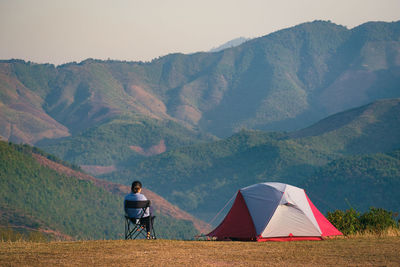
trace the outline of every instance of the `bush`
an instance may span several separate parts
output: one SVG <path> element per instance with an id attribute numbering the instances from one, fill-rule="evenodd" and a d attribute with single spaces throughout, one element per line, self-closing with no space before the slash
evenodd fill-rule
<path id="1" fill-rule="evenodd" d="M 345 235 L 355 234 L 361 230 L 360 217 L 360 213 L 353 209 L 349 209 L 351 210 L 346 210 L 345 212 L 341 210 L 337 210 L 333 212 L 328 212 L 327 217 L 328 220 L 339 230 Z"/>
<path id="2" fill-rule="evenodd" d="M 340 210 L 336 210 L 332 212 L 327 212 L 327 219 L 339 230 L 345 235 L 350 235 L 358 233 L 371 232 L 378 234 L 380 234 L 387 230 L 391 228 L 399 229 L 399 225 L 394 218 L 395 216 L 392 211 L 387 211 L 381 208 L 377 208 L 371 207 L 368 211 L 362 214 L 353 209 L 351 209 L 344 211 Z"/>
<path id="3" fill-rule="evenodd" d="M 385 209 L 371 207 L 368 212 L 365 213 L 361 215 L 359 219 L 361 224 L 363 228 L 361 229 L 364 231 L 370 231 L 379 233 L 389 228 L 398 228 L 398 225 L 394 218 L 393 212 L 384 210 Z"/>

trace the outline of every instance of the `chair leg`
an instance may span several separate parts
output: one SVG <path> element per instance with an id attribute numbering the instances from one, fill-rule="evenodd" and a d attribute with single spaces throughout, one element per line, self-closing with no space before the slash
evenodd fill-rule
<path id="1" fill-rule="evenodd" d="M 145 238 L 148 238 L 147 233 L 147 226 L 138 220 L 135 222 L 131 221 L 130 219 L 126 218 L 125 223 L 125 240 L 130 239 L 135 239 L 141 236 Z M 153 219 L 155 218 L 149 218 L 149 225 L 148 225 L 150 232 L 150 239 L 157 239 L 155 231 L 153 227 Z"/>
<path id="2" fill-rule="evenodd" d="M 129 223 L 127 219 L 125 219 L 125 240 L 129 239 L 128 238 L 129 230 Z"/>
<path id="3" fill-rule="evenodd" d="M 154 221 L 155 216 L 151 216 L 149 219 L 150 233 L 150 238 L 152 239 L 156 239 L 156 235 L 153 225 L 154 227 L 153 223 L 153 219 Z"/>
<path id="4" fill-rule="evenodd" d="M 132 222 L 128 219 L 126 219 L 125 222 L 125 240 L 130 239 L 134 239 L 138 236 L 136 235 L 135 234 L 138 229 L 137 226 L 132 224 Z"/>
<path id="5" fill-rule="evenodd" d="M 153 224 L 155 217 L 154 215 L 151 221 L 152 221 L 152 227 L 154 238 L 155 239 L 157 239 L 156 233 L 154 227 L 154 222 Z"/>

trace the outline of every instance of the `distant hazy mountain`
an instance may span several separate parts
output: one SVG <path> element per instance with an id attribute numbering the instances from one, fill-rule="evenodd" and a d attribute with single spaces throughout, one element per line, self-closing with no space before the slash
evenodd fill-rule
<path id="1" fill-rule="evenodd" d="M 238 46 L 247 41 L 251 39 L 252 38 L 239 37 L 225 43 L 217 47 L 211 49 L 209 52 L 218 52 L 225 49 L 234 47 Z"/>

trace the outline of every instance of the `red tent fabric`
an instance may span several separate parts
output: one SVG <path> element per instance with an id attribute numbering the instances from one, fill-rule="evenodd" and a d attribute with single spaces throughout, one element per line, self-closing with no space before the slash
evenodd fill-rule
<path id="1" fill-rule="evenodd" d="M 219 226 L 210 233 L 209 232 L 208 236 L 222 237 L 222 239 L 231 239 L 252 240 L 256 240 L 256 232 L 251 217 L 244 200 L 242 195 L 239 190 L 237 194 L 235 201 L 230 211 Z"/>
<path id="2" fill-rule="evenodd" d="M 325 236 L 330 236 L 343 235 L 340 231 L 333 226 L 326 218 L 315 206 L 308 197 L 306 194 L 306 196 L 308 201 L 315 217 L 322 232 L 322 236 L 327 237 Z"/>

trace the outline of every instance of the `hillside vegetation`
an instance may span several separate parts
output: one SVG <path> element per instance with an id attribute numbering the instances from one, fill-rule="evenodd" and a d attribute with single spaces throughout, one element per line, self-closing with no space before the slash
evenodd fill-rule
<path id="1" fill-rule="evenodd" d="M 349 202 L 357 209 L 364 210 L 374 206 L 396 211 L 400 210 L 400 202 L 397 194 L 400 189 L 400 162 L 397 155 L 400 148 L 400 118 L 399 113 L 400 99 L 380 101 L 335 115 L 319 122 L 307 129 L 292 133 L 272 133 L 244 130 L 226 139 L 207 144 L 201 144 L 177 149 L 146 159 L 135 166 L 129 167 L 122 173 L 116 172 L 103 177 L 123 183 L 128 183 L 127 177 L 140 177 L 150 188 L 186 210 L 192 212 L 208 222 L 240 188 L 256 183 L 275 181 L 282 182 L 305 188 L 311 198 L 323 212 L 331 210 L 349 208 Z"/>
<path id="2" fill-rule="evenodd" d="M 153 119 L 125 117 L 111 120 L 100 125 L 85 130 L 74 136 L 55 140 L 44 140 L 38 143 L 41 148 L 67 161 L 82 165 L 109 166 L 122 167 L 125 165 L 134 165 L 139 161 L 149 156 L 153 156 L 178 147 L 191 145 L 196 143 L 214 140 L 211 136 L 204 135 L 193 132 L 172 121 L 160 121 Z"/>
<path id="3" fill-rule="evenodd" d="M 40 232 L 52 238 L 61 239 L 116 239 L 123 238 L 124 224 L 123 218 L 122 203 L 123 196 L 119 194 L 114 194 L 101 187 L 97 186 L 91 181 L 79 179 L 42 165 L 32 156 L 32 147 L 15 145 L 0 141 L 0 226 L 24 232 Z M 176 238 L 191 239 L 198 232 L 194 228 L 192 222 L 177 219 L 158 213 L 156 222 L 157 232 L 161 238 Z"/>
<path id="4" fill-rule="evenodd" d="M 379 207 L 398 212 L 400 211 L 400 201 L 398 193 L 400 189 L 400 149 L 389 153 L 381 153 L 359 156 L 348 156 L 331 162 L 316 171 L 308 180 L 303 183 L 311 198 L 315 196 L 315 203 L 321 206 L 323 211 L 353 208 L 364 211 L 371 207 Z"/>
<path id="5" fill-rule="evenodd" d="M 324 119 L 313 125 L 307 128 L 291 133 L 290 136 L 296 140 L 300 144 L 320 150 L 345 154 L 364 154 L 390 151 L 394 148 L 400 148 L 400 98 L 388 99 L 376 101 L 367 105 L 344 111 Z"/>

